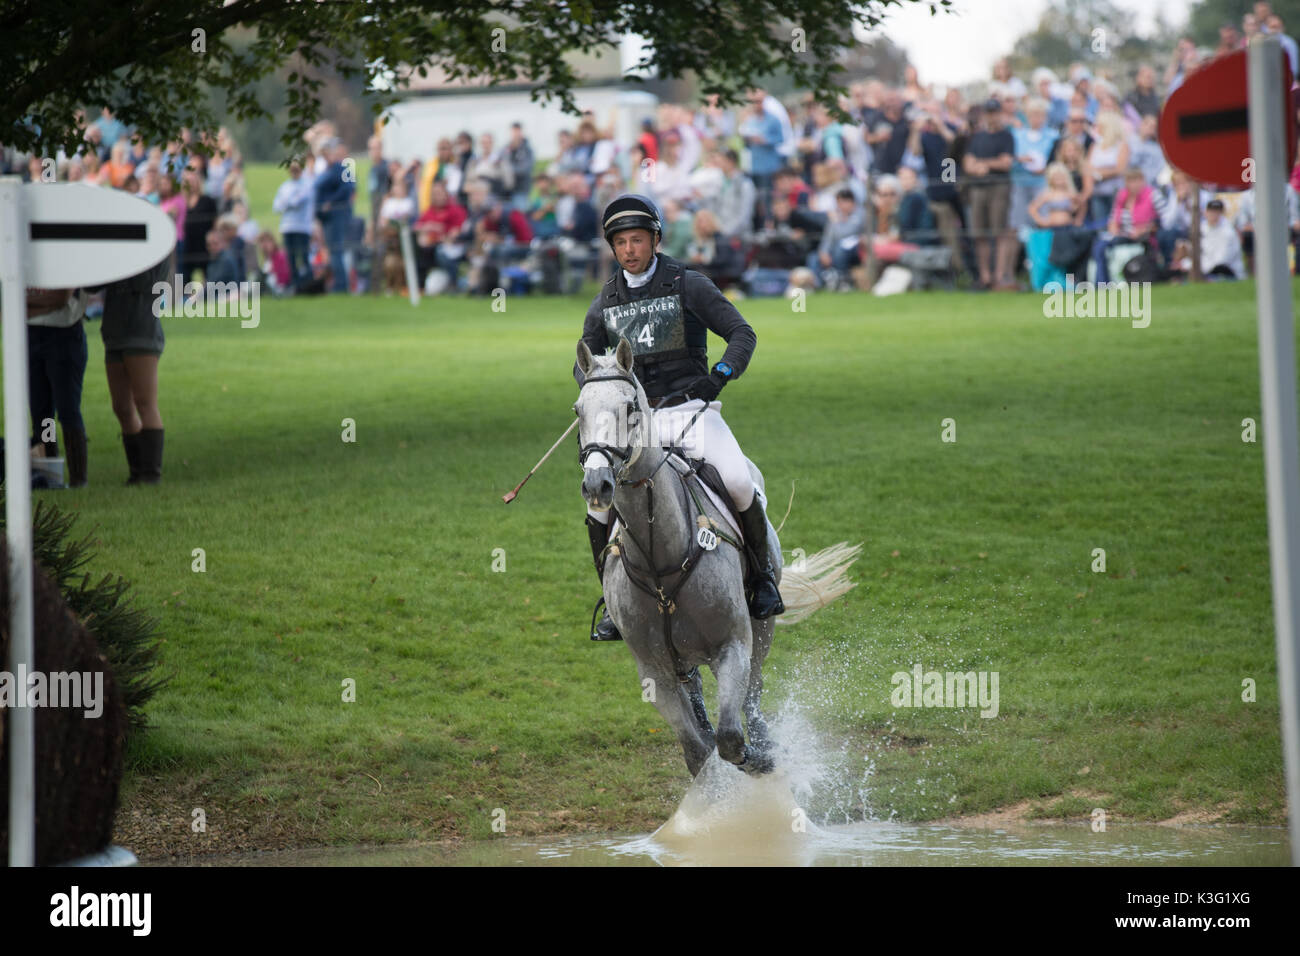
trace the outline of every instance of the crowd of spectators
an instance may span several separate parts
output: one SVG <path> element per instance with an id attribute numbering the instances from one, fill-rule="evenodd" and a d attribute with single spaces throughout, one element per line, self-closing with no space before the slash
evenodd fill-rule
<path id="1" fill-rule="evenodd" d="M 341 291 L 356 287 L 355 277 L 350 277 L 343 259 L 344 250 L 361 248 L 364 224 L 353 215 L 354 165 L 329 122 L 319 123 L 308 132 L 303 158 L 290 164 L 290 179 L 277 193 L 273 207 L 281 216 L 282 240 L 251 218 L 241 152 L 226 128 L 197 142 L 187 128 L 173 142 L 149 145 L 105 108 L 94 121 L 82 116 L 82 146 L 71 155 L 60 151 L 56 157 L 22 156 L 0 146 L 0 174 L 19 174 L 31 182 L 72 182 L 128 192 L 160 207 L 176 224 L 176 242 L 169 273 L 179 273 L 186 282 L 198 279 L 221 284 L 258 281 L 273 293 Z"/>
<path id="2" fill-rule="evenodd" d="M 0 173 L 19 174 L 31 182 L 79 182 L 90 186 L 126 191 L 160 207 L 176 224 L 176 244 L 169 271 L 190 280 L 198 278 L 225 283 L 256 279 L 288 292 L 292 279 L 282 267 L 284 254 L 274 233 L 260 228 L 250 215 L 241 154 L 225 128 L 196 144 L 190 130 L 182 129 L 175 140 L 162 144 L 147 144 L 105 108 L 96 119 L 82 116 L 83 146 L 70 156 L 60 151 L 56 157 L 22 156 L 0 147 Z"/>
<path id="3" fill-rule="evenodd" d="M 505 144 L 467 132 L 439 142 L 428 161 L 384 162 L 378 139 L 372 142 L 372 160 L 384 166 L 385 192 L 372 198 L 376 235 L 388 234 L 394 284 L 401 284 L 395 235 L 404 221 L 415 231 L 420 282 L 429 291 L 528 286 L 555 276 L 546 267 L 555 259 L 596 278 L 607 274 L 611 260 L 599 237 L 598 210 L 621 191 L 645 192 L 659 204 L 664 218 L 663 250 L 741 294 L 778 294 L 796 287 L 893 291 L 937 281 L 978 289 L 1039 288 L 1068 274 L 1108 281 L 1127 265 L 1132 276 L 1168 278 L 1190 273 L 1192 204 L 1200 204 L 1200 272 L 1215 279 L 1247 275 L 1253 235 L 1253 194 L 1194 184 L 1167 164 L 1156 134 L 1162 103 L 1192 72 L 1262 31 L 1276 32 L 1293 62 L 1297 47 L 1267 3 L 1257 3 L 1238 28 L 1225 25 L 1218 48 L 1203 51 L 1184 39 L 1161 76 L 1154 64 L 1140 65 L 1129 76 L 1105 75 L 1076 62 L 1062 76 L 1044 67 L 1018 77 L 1004 58 L 970 103 L 961 89 L 934 90 L 909 66 L 899 87 L 871 79 L 853 84 L 840 105 L 853 122 L 845 123 L 807 94 L 788 105 L 759 88 L 740 107 L 661 105 L 632 142 L 620 141 L 589 112 L 572 131 L 561 132 L 550 160 L 539 162 L 517 123 Z M 1299 167 L 1286 188 L 1293 238 L 1300 234 Z"/>
<path id="4" fill-rule="evenodd" d="M 1039 288 L 1066 275 L 1176 277 L 1192 272 L 1190 232 L 1200 219 L 1200 272 L 1226 280 L 1248 275 L 1253 247 L 1254 191 L 1223 191 L 1190 181 L 1166 162 L 1156 135 L 1161 104 L 1191 73 L 1260 32 L 1277 33 L 1294 69 L 1298 47 L 1268 3 L 1256 3 L 1238 27 L 1225 24 L 1212 51 L 1182 40 L 1162 73 L 1149 63 L 1122 77 L 1074 63 L 1061 75 L 1043 67 L 1019 77 L 1004 58 L 975 92 L 932 88 L 909 66 L 897 87 L 871 78 L 854 84 L 839 104 L 849 123 L 805 93 L 788 103 L 755 88 L 740 106 L 660 104 L 629 142 L 589 111 L 540 158 L 516 121 L 505 140 L 465 131 L 431 145 L 430 156 L 403 163 L 388 159 L 378 135 L 369 141 L 368 220 L 355 214 L 355 165 L 330 122 L 317 123 L 273 199 L 281 218 L 279 239 L 250 220 L 239 151 L 223 129 L 206 156 L 192 149 L 188 135 L 159 147 L 141 143 L 108 112 L 85 128 L 86 149 L 60 161 L 59 177 L 135 192 L 168 210 L 177 224 L 179 270 L 218 280 L 259 276 L 277 291 L 400 291 L 407 281 L 401 249 L 402 226 L 411 229 L 417 282 L 425 292 L 573 291 L 584 278 L 602 278 L 614 267 L 599 226 L 599 210 L 623 191 L 648 194 L 663 211 L 663 249 L 736 294 L 763 295 L 815 288 L 896 291 L 938 282 L 975 289 Z M 1286 188 L 1293 241 L 1300 233 L 1300 165 Z"/>

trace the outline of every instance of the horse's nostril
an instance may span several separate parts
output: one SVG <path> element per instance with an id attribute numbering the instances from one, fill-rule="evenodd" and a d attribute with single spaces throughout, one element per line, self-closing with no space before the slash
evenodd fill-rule
<path id="1" fill-rule="evenodd" d="M 607 470 L 603 473 L 597 471 L 588 473 L 583 477 L 582 490 L 584 497 L 591 501 L 604 504 L 611 501 L 615 490 L 615 484 L 612 476 Z"/>

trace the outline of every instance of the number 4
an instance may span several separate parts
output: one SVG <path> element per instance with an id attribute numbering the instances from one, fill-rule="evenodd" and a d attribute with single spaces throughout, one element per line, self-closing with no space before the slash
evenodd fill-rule
<path id="1" fill-rule="evenodd" d="M 647 346 L 653 345 L 653 337 L 650 325 L 645 325 L 635 340 Z"/>

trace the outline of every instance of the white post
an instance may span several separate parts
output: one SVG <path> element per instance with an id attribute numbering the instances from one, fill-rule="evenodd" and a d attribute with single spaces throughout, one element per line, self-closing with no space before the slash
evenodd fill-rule
<path id="1" fill-rule="evenodd" d="M 1287 181 L 1285 131 L 1290 96 L 1283 100 L 1281 48 L 1276 36 L 1264 35 L 1251 39 L 1248 55 L 1248 89 L 1250 148 L 1255 164 L 1256 265 L 1263 438 L 1283 750 L 1289 805 L 1289 826 L 1292 864 L 1300 865 L 1300 633 L 1296 602 L 1300 597 L 1300 449 L 1297 442 L 1296 371 L 1290 275 L 1287 266 L 1288 227 L 1284 187 Z"/>
<path id="2" fill-rule="evenodd" d="M 404 221 L 400 227 L 400 239 L 406 279 L 408 284 L 408 293 L 411 304 L 417 306 L 420 300 L 420 291 L 418 287 L 418 278 L 411 232 L 409 224 Z"/>
<path id="3" fill-rule="evenodd" d="M 27 221 L 22 181 L 16 177 L 5 177 L 0 180 L 0 279 L 3 308 L 3 344 L 6 514 L 9 555 L 10 637 L 8 668 L 14 680 L 34 670 L 32 570 L 32 553 L 28 370 L 24 270 L 24 250 L 27 238 Z M 35 819 L 34 761 L 34 710 L 26 705 L 26 681 L 17 688 L 23 699 L 5 714 L 10 747 L 9 866 L 28 867 L 34 865 Z"/>

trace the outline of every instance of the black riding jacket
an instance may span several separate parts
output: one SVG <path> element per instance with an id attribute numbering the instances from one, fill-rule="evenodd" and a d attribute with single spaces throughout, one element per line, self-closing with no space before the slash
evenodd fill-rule
<path id="1" fill-rule="evenodd" d="M 708 374 L 707 333 L 710 329 L 728 343 L 722 359 L 733 369 L 729 381 L 738 378 L 746 369 L 757 343 L 753 329 L 709 278 L 660 252 L 651 281 L 639 288 L 629 289 L 621 267 L 607 281 L 586 314 L 582 338 L 595 355 L 617 346 L 620 335 L 627 338 L 635 354 L 635 372 L 649 399 L 657 399 L 685 389 L 698 378 Z M 574 377 L 581 384 L 583 377 L 575 362 Z"/>

